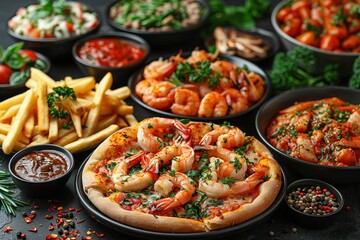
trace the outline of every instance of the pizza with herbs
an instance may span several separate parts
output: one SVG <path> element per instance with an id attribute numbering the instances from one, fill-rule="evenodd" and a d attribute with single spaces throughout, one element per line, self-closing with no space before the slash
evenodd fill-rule
<path id="1" fill-rule="evenodd" d="M 280 167 L 266 147 L 252 136 L 247 136 L 238 128 L 227 124 L 219 125 L 211 123 L 182 121 L 177 119 L 161 118 L 155 117 L 146 119 L 133 126 L 119 130 L 108 138 L 95 150 L 86 163 L 82 173 L 83 188 L 89 199 L 101 212 L 119 222 L 132 226 L 153 231 L 168 232 L 202 232 L 229 227 L 241 223 L 254 217 L 267 210 L 273 202 L 278 194 L 282 185 L 282 175 Z"/>

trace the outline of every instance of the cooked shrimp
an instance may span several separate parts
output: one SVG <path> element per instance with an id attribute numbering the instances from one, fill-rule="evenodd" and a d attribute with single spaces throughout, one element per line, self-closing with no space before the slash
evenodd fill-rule
<path id="1" fill-rule="evenodd" d="M 154 79 L 143 79 L 145 80 L 141 80 L 138 84 L 137 82 L 135 89 L 135 92 L 138 97 L 142 98 L 146 90 L 150 87 L 158 83 L 158 81 Z"/>
<path id="2" fill-rule="evenodd" d="M 199 190 L 203 191 L 208 197 L 213 198 L 222 198 L 231 195 L 236 195 L 247 194 L 252 190 L 259 184 L 264 181 L 265 174 L 262 170 L 261 172 L 257 172 L 251 175 L 244 180 L 233 183 L 226 184 L 221 181 L 219 181 L 220 179 L 216 177 L 216 174 L 212 175 L 214 176 L 211 180 L 200 180 L 199 185 Z"/>
<path id="3" fill-rule="evenodd" d="M 151 212 L 154 212 L 170 210 L 176 207 L 181 206 L 190 201 L 195 191 L 195 188 L 193 180 L 183 173 L 177 172 L 173 177 L 169 174 L 165 174 L 161 175 L 157 181 L 155 182 L 154 187 L 155 191 L 167 198 L 163 198 L 154 202 L 150 209 Z M 169 195 L 174 189 L 180 189 L 175 195 L 174 197 L 168 197 Z"/>
<path id="4" fill-rule="evenodd" d="M 301 133 L 297 135 L 296 141 L 297 147 L 297 151 L 294 151 L 294 157 L 297 157 L 306 161 L 317 163 L 318 161 L 318 159 L 316 155 L 315 154 L 315 150 L 310 138 L 307 134 Z"/>
<path id="5" fill-rule="evenodd" d="M 159 151 L 168 144 L 171 144 L 176 141 L 189 140 L 190 134 L 186 126 L 176 119 L 162 118 L 155 117 L 143 120 L 139 127 L 137 134 L 138 143 L 141 148 L 145 151 L 155 153 Z"/>
<path id="6" fill-rule="evenodd" d="M 163 60 L 161 57 L 159 60 L 151 62 L 151 63 L 147 65 L 144 69 L 144 78 L 147 79 L 151 79 L 162 80 L 165 78 L 170 76 L 176 69 L 178 62 L 180 62 L 184 60 L 181 56 L 181 51 L 178 55 L 174 56 L 169 59 Z"/>
<path id="7" fill-rule="evenodd" d="M 206 94 L 202 100 L 201 100 L 198 112 L 198 116 L 201 117 L 219 117 L 226 116 L 228 110 L 228 106 L 227 105 L 226 100 L 220 93 L 216 92 L 211 92 L 207 94 Z"/>
<path id="8" fill-rule="evenodd" d="M 159 172 L 159 168 L 170 163 L 171 161 L 171 169 L 177 172 L 185 172 L 191 169 L 194 162 L 194 152 L 193 148 L 186 144 L 175 144 L 173 145 L 164 147 L 162 150 L 155 154 L 153 158 L 150 161 L 147 171 L 151 171 L 157 173 Z"/>
<path id="9" fill-rule="evenodd" d="M 358 124 L 356 125 L 360 126 L 360 110 L 358 110 L 352 113 L 351 114 L 347 121 L 348 122 L 354 124 Z"/>
<path id="10" fill-rule="evenodd" d="M 111 178 L 114 184 L 115 189 L 122 191 L 139 191 L 147 187 L 156 180 L 157 175 L 151 172 L 147 172 L 141 171 L 135 173 L 131 175 L 128 175 L 129 169 L 140 163 L 145 154 L 143 151 L 141 151 L 128 158 L 124 159 L 117 164 L 113 170 L 113 175 L 112 173 Z"/>
<path id="11" fill-rule="evenodd" d="M 193 63 L 205 61 L 210 61 L 208 62 L 214 61 L 217 57 L 219 53 L 219 51 L 216 51 L 216 52 L 212 54 L 207 52 L 204 50 L 194 50 L 193 52 L 192 50 L 191 56 L 186 59 L 187 62 L 189 63 Z"/>
<path id="12" fill-rule="evenodd" d="M 233 87 L 236 81 L 237 77 L 237 71 L 235 65 L 228 61 L 222 60 L 218 60 L 213 63 L 211 63 L 210 68 L 221 75 L 219 80 L 221 89 L 225 89 Z"/>
<path id="13" fill-rule="evenodd" d="M 242 94 L 239 90 L 232 88 L 227 88 L 229 89 L 225 89 L 221 94 L 224 98 L 225 97 L 227 103 L 229 107 L 229 114 L 234 114 L 245 111 L 249 106 L 248 102 L 247 97 Z"/>
<path id="14" fill-rule="evenodd" d="M 175 86 L 172 84 L 168 82 L 157 82 L 157 83 L 147 88 L 143 94 L 142 98 L 143 102 L 150 106 L 151 107 L 162 110 L 169 110 L 174 101 L 174 90 Z"/>
<path id="15" fill-rule="evenodd" d="M 179 88 L 175 90 L 174 101 L 174 103 L 171 107 L 171 111 L 175 114 L 177 114 L 187 116 L 197 116 L 198 111 L 200 104 L 200 98 L 198 94 L 198 93 L 188 89 L 183 88 Z"/>
<path id="16" fill-rule="evenodd" d="M 208 157 L 211 158 L 213 157 L 214 163 L 210 163 L 210 167 L 211 171 L 216 173 L 218 177 L 231 177 L 235 179 L 244 179 L 247 168 L 246 160 L 244 158 L 230 150 L 224 148 L 220 148 L 215 146 L 196 146 L 194 150 L 201 150 L 206 152 Z"/>
<path id="17" fill-rule="evenodd" d="M 221 126 L 205 134 L 203 138 L 201 139 L 200 144 L 201 145 L 212 145 L 216 143 L 216 146 L 223 148 L 229 149 L 233 149 L 234 147 L 244 145 L 245 135 L 239 128 L 231 126 L 232 127 L 222 126 Z"/>
<path id="18" fill-rule="evenodd" d="M 255 102 L 259 101 L 262 97 L 264 93 L 265 89 L 264 88 L 264 81 L 261 76 L 253 72 L 249 73 L 248 73 L 244 70 L 243 69 L 239 75 L 238 73 L 238 81 L 240 84 L 240 86 L 245 93 L 247 94 L 249 102 L 250 101 Z"/>
<path id="19" fill-rule="evenodd" d="M 337 162 L 345 164 L 349 166 L 359 166 L 360 164 L 360 159 L 358 159 L 358 158 L 355 151 L 351 148 L 345 148 L 338 150 L 335 147 L 335 151 L 333 153 Z"/>

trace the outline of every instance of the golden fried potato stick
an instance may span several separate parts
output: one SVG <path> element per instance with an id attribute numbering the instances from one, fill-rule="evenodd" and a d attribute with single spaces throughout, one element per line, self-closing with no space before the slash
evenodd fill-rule
<path id="1" fill-rule="evenodd" d="M 113 81 L 112 76 L 112 75 L 109 71 L 102 79 L 98 85 L 95 94 L 93 101 L 94 102 L 96 106 L 89 111 L 89 114 L 86 123 L 86 128 L 83 133 L 83 136 L 86 137 L 94 133 L 97 124 L 100 116 L 101 104 L 106 91 L 111 87 Z"/>
<path id="2" fill-rule="evenodd" d="M 121 105 L 117 107 L 116 112 L 118 114 L 122 116 L 129 114 L 132 114 L 134 112 L 134 108 L 133 106 L 125 105 Z"/>
<path id="3" fill-rule="evenodd" d="M 45 81 L 38 80 L 37 83 L 37 119 L 38 123 L 39 131 L 42 135 L 44 135 L 48 134 L 49 130 L 49 108 L 47 102 L 47 96 L 48 92 L 47 89 L 47 85 Z"/>
<path id="4" fill-rule="evenodd" d="M 26 120 L 25 125 L 24 123 L 23 133 L 27 138 L 31 139 L 34 134 L 35 136 L 35 119 L 34 114 L 30 114 Z M 36 126 L 36 134 L 38 134 L 38 126 Z"/>
<path id="5" fill-rule="evenodd" d="M 138 123 L 138 122 L 134 115 L 132 114 L 128 114 L 124 116 L 125 119 L 130 126 L 135 125 Z"/>
<path id="6" fill-rule="evenodd" d="M 83 78 L 75 79 L 66 82 L 67 86 L 71 88 L 75 91 L 76 95 L 87 93 L 92 91 L 92 89 L 94 89 L 96 82 L 95 78 L 93 77 L 85 77 Z"/>
<path id="7" fill-rule="evenodd" d="M 53 142 L 58 139 L 58 122 L 56 118 L 50 117 L 49 129 L 49 133 L 48 138 L 50 142 Z"/>
<path id="8" fill-rule="evenodd" d="M 80 115 L 77 114 L 71 111 L 70 110 L 70 115 L 78 137 L 82 137 L 82 128 L 81 119 Z"/>
<path id="9" fill-rule="evenodd" d="M 121 116 L 118 117 L 117 125 L 121 128 L 128 127 L 129 126 L 125 119 Z"/>
<path id="10" fill-rule="evenodd" d="M 11 127 L 11 125 L 9 124 L 0 123 L 0 134 L 7 135 Z M 20 142 L 26 144 L 26 145 L 30 143 L 30 139 L 24 136 L 24 135 L 21 131 L 18 138 L 19 143 Z"/>
<path id="11" fill-rule="evenodd" d="M 26 95 L 20 108 L 10 129 L 8 134 L 4 140 L 2 144 L 2 148 L 5 154 L 10 154 L 13 149 L 22 130 L 26 120 L 36 102 L 36 96 L 35 92 L 31 89 L 26 92 Z"/>
<path id="12" fill-rule="evenodd" d="M 126 86 L 112 90 L 109 90 L 105 93 L 110 96 L 114 96 L 121 100 L 123 100 L 127 98 L 131 95 L 131 91 L 129 87 Z"/>
<path id="13" fill-rule="evenodd" d="M 15 142 L 13 150 L 14 149 L 16 151 L 18 151 L 24 148 L 26 148 L 26 144 L 19 142 Z M 6 137 L 4 134 L 0 134 L 0 144 L 4 144 L 3 143 Z"/>
<path id="14" fill-rule="evenodd" d="M 75 141 L 79 138 L 77 133 L 76 131 L 72 131 L 60 138 L 56 141 L 53 143 L 57 145 L 63 146 Z"/>
<path id="15" fill-rule="evenodd" d="M 81 103 L 77 100 L 75 100 L 71 98 L 67 98 L 64 102 L 65 106 L 72 112 L 80 116 L 84 114 L 85 110 L 85 109 Z"/>
<path id="16" fill-rule="evenodd" d="M 6 110 L 12 106 L 14 105 L 21 104 L 23 101 L 26 95 L 26 93 L 22 93 L 22 94 L 17 95 L 7 99 L 1 102 L 0 103 L 0 110 Z"/>
<path id="17" fill-rule="evenodd" d="M 96 127 L 96 132 L 100 131 L 105 128 L 111 125 L 111 124 L 115 124 L 117 120 L 117 115 L 115 114 L 110 115 L 106 116 L 100 120 L 99 121 Z"/>
<path id="18" fill-rule="evenodd" d="M 57 82 L 50 77 L 46 74 L 40 70 L 36 68 L 31 68 L 30 71 L 30 78 L 35 79 L 38 81 L 44 81 L 49 86 L 47 87 L 53 88 L 57 86 L 64 86 L 64 83 L 66 82 L 57 81 Z"/>
<path id="19" fill-rule="evenodd" d="M 49 144 L 50 142 L 49 138 L 47 137 L 49 136 L 40 135 L 36 135 L 36 138 L 27 146 L 31 146 L 41 144 Z"/>
<path id="20" fill-rule="evenodd" d="M 64 146 L 68 150 L 73 153 L 79 151 L 88 147 L 90 147 L 100 143 L 101 142 L 109 136 L 119 129 L 119 125 L 113 124 L 108 127 L 96 133 L 85 138 L 81 138 L 75 141 Z"/>
<path id="21" fill-rule="evenodd" d="M 21 104 L 16 104 L 18 105 L 14 105 L 9 108 L 8 109 L 2 116 L 0 119 L 0 122 L 5 122 L 10 119 L 14 117 L 18 112 L 18 111 L 20 108 Z"/>

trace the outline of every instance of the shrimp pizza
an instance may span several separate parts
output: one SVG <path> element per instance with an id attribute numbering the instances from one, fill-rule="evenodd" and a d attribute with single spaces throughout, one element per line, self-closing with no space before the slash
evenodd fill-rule
<path id="1" fill-rule="evenodd" d="M 110 136 L 94 151 L 85 164 L 82 174 L 83 188 L 89 199 L 101 212 L 119 222 L 132 226 L 153 231 L 168 232 L 196 232 L 209 231 L 228 227 L 241 223 L 254 217 L 267 210 L 276 198 L 282 186 L 282 175 L 280 167 L 266 147 L 253 137 L 245 135 L 239 128 L 226 124 L 220 125 L 202 122 L 192 122 L 166 118 L 148 118 L 131 127 L 122 129 Z"/>

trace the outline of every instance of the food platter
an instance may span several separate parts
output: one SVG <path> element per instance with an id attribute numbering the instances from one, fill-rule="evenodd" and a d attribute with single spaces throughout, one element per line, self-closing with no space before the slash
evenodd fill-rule
<path id="1" fill-rule="evenodd" d="M 90 154 L 81 165 L 75 177 L 75 190 L 79 201 L 90 216 L 102 224 L 120 232 L 132 235 L 133 236 L 150 239 L 182 239 L 186 238 L 191 239 L 212 239 L 218 237 L 222 237 L 251 229 L 257 224 L 266 220 L 277 210 L 282 203 L 286 192 L 287 184 L 287 179 L 283 170 L 281 169 L 283 178 L 282 179 L 283 183 L 279 193 L 272 205 L 267 210 L 255 217 L 243 223 L 224 229 L 200 233 L 168 233 L 145 230 L 120 223 L 100 212 L 91 202 L 83 190 L 82 177 L 82 172 L 87 161 L 91 155 Z"/>
<path id="2" fill-rule="evenodd" d="M 131 98 L 140 105 L 145 108 L 159 115 L 174 118 L 184 118 L 199 121 L 203 120 L 217 122 L 223 122 L 224 120 L 235 119 L 236 117 L 240 122 L 240 118 L 255 110 L 270 96 L 271 90 L 270 80 L 265 72 L 259 67 L 253 63 L 235 56 L 220 55 L 219 59 L 228 61 L 238 66 L 242 66 L 246 65 L 250 71 L 254 72 L 260 75 L 264 80 L 265 91 L 261 99 L 253 105 L 244 111 L 235 114 L 229 115 L 222 117 L 210 117 L 206 118 L 187 116 L 171 113 L 173 112 L 156 109 L 144 103 L 135 93 L 135 88 L 137 84 L 143 79 L 143 75 L 144 69 L 142 69 L 133 74 L 129 79 L 128 85 L 131 90 Z M 184 53 L 185 56 L 190 54 L 188 53 Z"/>

